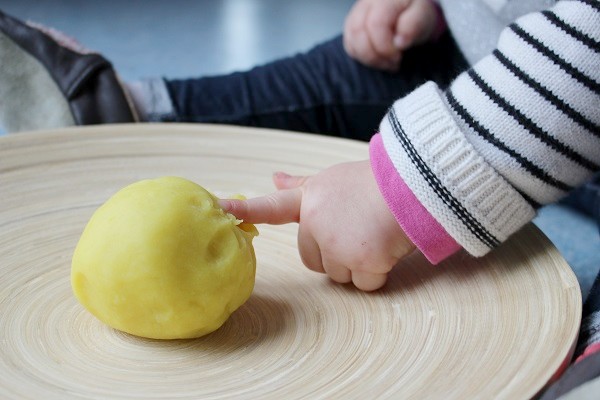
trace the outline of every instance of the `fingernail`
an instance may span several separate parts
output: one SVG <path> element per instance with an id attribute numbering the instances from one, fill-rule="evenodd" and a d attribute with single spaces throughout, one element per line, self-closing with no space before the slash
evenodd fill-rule
<path id="1" fill-rule="evenodd" d="M 393 45 L 398 49 L 404 49 L 404 48 L 406 44 L 406 40 L 403 36 L 399 35 L 395 35 L 393 39 Z"/>
<path id="2" fill-rule="evenodd" d="M 290 177 L 292 176 L 288 174 L 280 171 L 278 171 L 273 174 L 275 178 L 285 179 Z"/>

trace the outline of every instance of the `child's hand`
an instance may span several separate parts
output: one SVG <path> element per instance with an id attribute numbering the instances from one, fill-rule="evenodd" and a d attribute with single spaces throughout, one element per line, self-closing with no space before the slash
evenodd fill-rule
<path id="1" fill-rule="evenodd" d="M 377 186 L 368 161 L 336 165 L 310 177 L 295 177 L 280 173 L 275 174 L 273 179 L 278 191 L 267 196 L 246 200 L 220 200 L 223 208 L 245 222 L 276 224 L 299 222 L 298 245 L 301 258 L 308 268 L 320 272 L 325 272 L 335 281 L 343 283 L 352 282 L 360 289 L 368 291 L 377 289 L 384 285 L 388 273 L 399 260 L 413 251 L 415 247 L 408 239 L 389 210 Z"/>
<path id="2" fill-rule="evenodd" d="M 349 55 L 364 64 L 373 67 L 386 70 L 396 70 L 399 66 L 403 51 L 415 45 L 423 43 L 430 39 L 438 26 L 438 19 L 441 18 L 434 3 L 430 0 L 358 0 L 349 13 L 346 19 L 344 29 L 344 47 Z"/>

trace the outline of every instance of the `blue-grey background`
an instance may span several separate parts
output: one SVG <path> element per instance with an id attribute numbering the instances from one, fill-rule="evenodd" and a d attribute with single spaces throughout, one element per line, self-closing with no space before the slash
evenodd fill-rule
<path id="1" fill-rule="evenodd" d="M 171 77 L 181 77 L 222 73 L 243 69 L 309 48 L 315 44 L 340 32 L 346 14 L 355 0 L 102 0 L 0 0 L 0 9 L 14 16 L 49 25 L 74 37 L 87 47 L 100 52 L 111 60 L 122 77 L 127 80 L 148 76 L 164 75 Z"/>
<path id="2" fill-rule="evenodd" d="M 122 78 L 128 80 L 154 76 L 177 78 L 211 75 L 241 70 L 284 56 L 308 49 L 317 43 L 341 32 L 344 19 L 355 0 L 95 0 L 0 0 L 0 10 L 22 19 L 36 21 L 60 30 L 75 38 L 87 47 L 103 54 L 111 61 Z M 600 266 L 600 240 L 596 223 L 586 216 L 565 206 L 555 205 L 542 209 L 535 222 L 556 245 L 573 268 L 580 282 L 585 296 Z"/>

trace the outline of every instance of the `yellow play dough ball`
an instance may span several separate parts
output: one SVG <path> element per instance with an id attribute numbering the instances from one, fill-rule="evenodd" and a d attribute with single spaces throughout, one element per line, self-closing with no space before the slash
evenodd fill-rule
<path id="1" fill-rule="evenodd" d="M 217 330 L 236 309 L 248 299 L 254 287 L 256 263 L 252 240 L 258 233 L 253 225 L 242 223 L 219 207 L 217 198 L 197 184 L 182 178 L 165 177 L 159 179 L 139 181 L 119 191 L 94 213 L 80 239 L 72 259 L 71 282 L 74 293 L 83 306 L 99 319 L 113 328 L 138 336 L 160 339 L 195 338 Z"/>

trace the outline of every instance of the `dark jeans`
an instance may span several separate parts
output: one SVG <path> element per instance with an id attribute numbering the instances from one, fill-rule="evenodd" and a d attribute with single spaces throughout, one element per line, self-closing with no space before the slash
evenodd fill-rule
<path id="1" fill-rule="evenodd" d="M 566 204 L 578 209 L 594 218 L 598 224 L 600 232 L 600 174 L 596 174 L 590 182 L 575 190 L 567 197 L 562 202 Z"/>
<path id="2" fill-rule="evenodd" d="M 166 81 L 168 90 L 175 109 L 174 122 L 209 122 L 310 132 L 363 140 L 368 140 L 377 131 L 379 123 L 392 103 L 426 81 L 435 81 L 442 88 L 447 87 L 454 77 L 468 66 L 450 35 L 446 35 L 437 42 L 418 47 L 407 52 L 397 73 L 389 73 L 366 67 L 352 59 L 344 52 L 341 35 L 306 52 L 245 71 L 222 76 Z"/>
<path id="3" fill-rule="evenodd" d="M 573 389 L 587 382 L 600 376 L 600 352 L 596 352 L 569 367 L 558 381 L 551 386 L 539 400 L 556 400 Z M 582 319 L 577 346 L 574 358 L 581 356 L 585 350 L 598 341 L 598 334 L 600 330 L 600 273 L 596 278 L 586 300 L 583 305 Z M 590 182 L 572 192 L 563 202 L 594 218 L 600 231 L 600 174 L 597 174 Z"/>

